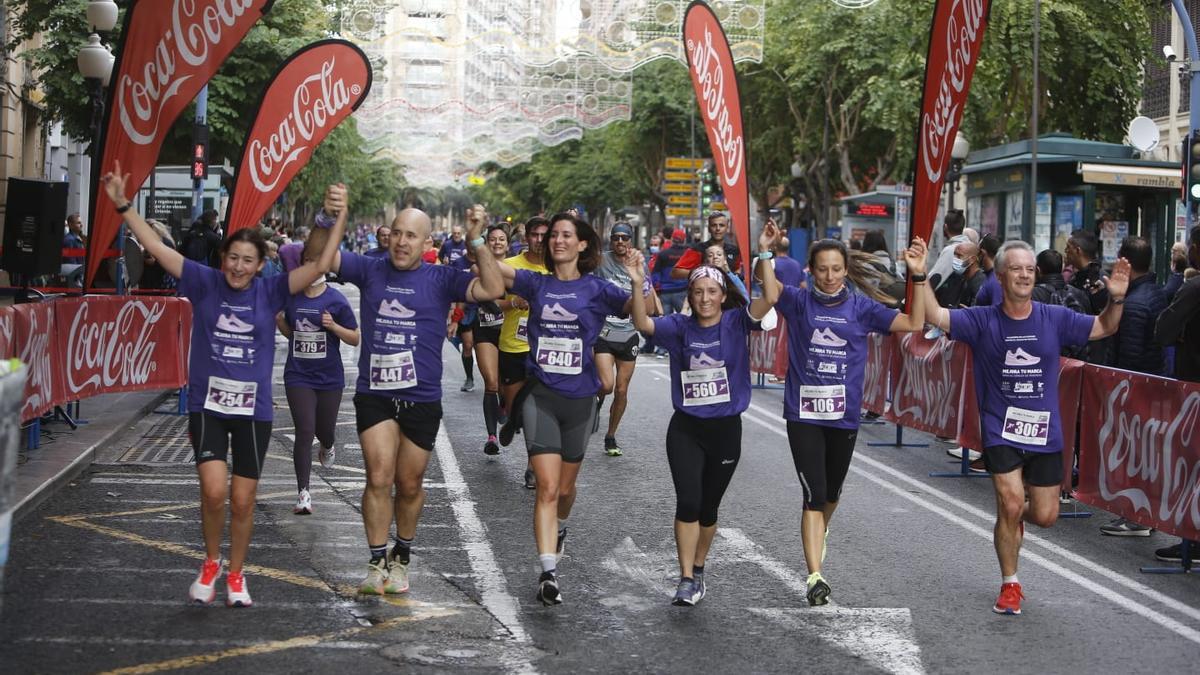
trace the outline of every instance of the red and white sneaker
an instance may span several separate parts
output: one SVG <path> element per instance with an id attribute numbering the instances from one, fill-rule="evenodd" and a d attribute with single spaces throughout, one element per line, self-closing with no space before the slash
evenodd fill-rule
<path id="1" fill-rule="evenodd" d="M 1002 583 L 1001 592 L 993 608 L 994 613 L 1009 615 L 1021 615 L 1021 610 L 1020 604 L 1024 597 L 1022 592 L 1020 583 L 1016 582 Z"/>
<path id="2" fill-rule="evenodd" d="M 252 600 L 243 574 L 231 572 L 227 575 L 226 580 L 227 593 L 226 602 L 226 606 L 239 608 L 252 606 Z"/>
<path id="3" fill-rule="evenodd" d="M 216 596 L 215 585 L 221 574 L 223 566 L 223 561 L 219 559 L 215 561 L 206 559 L 202 565 L 200 572 L 188 591 L 191 602 L 206 605 L 212 602 Z"/>

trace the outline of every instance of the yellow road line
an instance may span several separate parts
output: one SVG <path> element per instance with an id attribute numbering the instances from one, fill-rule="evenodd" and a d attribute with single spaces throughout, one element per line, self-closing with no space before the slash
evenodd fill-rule
<path id="1" fill-rule="evenodd" d="M 141 515 L 153 513 L 158 513 L 182 510 L 195 508 L 199 508 L 199 501 L 191 503 L 160 506 L 120 512 L 111 512 L 88 514 L 78 514 L 48 517 L 52 520 L 63 523 L 73 521 Z M 263 500 L 295 495 L 295 491 L 287 491 L 260 495 L 256 495 L 256 500 Z"/>

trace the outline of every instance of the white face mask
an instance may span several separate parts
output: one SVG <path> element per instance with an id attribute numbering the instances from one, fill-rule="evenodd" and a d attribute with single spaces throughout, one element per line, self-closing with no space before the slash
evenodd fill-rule
<path id="1" fill-rule="evenodd" d="M 324 275 L 320 275 L 311 285 L 310 283 L 310 288 L 319 286 L 325 283 L 325 279 Z"/>
<path id="2" fill-rule="evenodd" d="M 957 273 L 963 273 L 967 269 L 967 265 L 966 261 L 958 258 L 954 258 L 952 262 L 953 271 Z"/>

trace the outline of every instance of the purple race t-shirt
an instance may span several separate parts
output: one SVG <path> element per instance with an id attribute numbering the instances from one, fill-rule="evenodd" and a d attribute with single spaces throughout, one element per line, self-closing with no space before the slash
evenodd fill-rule
<path id="1" fill-rule="evenodd" d="M 441 401 L 442 346 L 446 336 L 446 321 L 452 302 L 464 302 L 472 278 L 471 274 L 440 265 L 421 264 L 413 270 L 397 270 L 388 258 L 370 258 L 351 253 L 342 253 L 339 274 L 342 279 L 359 287 L 361 291 L 362 344 L 356 392 L 415 402 Z"/>
<path id="2" fill-rule="evenodd" d="M 1053 453 L 1063 449 L 1058 394 L 1059 357 L 1061 346 L 1082 346 L 1087 343 L 1095 318 L 1060 306 L 1033 302 L 1030 317 L 1016 321 L 1004 313 L 1001 306 L 990 305 L 950 311 L 950 338 L 964 342 L 972 347 L 975 382 L 984 447 L 1007 445 L 1028 452 Z"/>
<path id="3" fill-rule="evenodd" d="M 344 371 L 340 350 L 341 341 L 335 333 L 323 327 L 321 321 L 323 312 L 329 312 L 336 323 L 345 328 L 354 329 L 358 324 L 348 301 L 340 291 L 326 285 L 322 293 L 312 298 L 302 293 L 290 297 L 285 310 L 285 319 L 292 331 L 284 374 L 285 386 L 307 388 L 317 390 L 336 390 L 345 388 Z"/>
<path id="4" fill-rule="evenodd" d="M 816 300 L 811 290 L 785 286 L 776 308 L 787 323 L 789 361 L 784 403 L 784 418 L 788 420 L 846 429 L 858 429 L 864 374 L 868 353 L 867 334 L 873 332 L 888 334 L 892 323 L 899 313 L 857 292 L 852 292 L 844 302 L 828 307 Z"/>
<path id="5" fill-rule="evenodd" d="M 998 305 L 1002 303 L 1003 299 L 1002 288 L 994 271 L 985 273 L 985 279 L 983 284 L 977 294 L 975 302 L 975 306 L 981 306 Z"/>
<path id="6" fill-rule="evenodd" d="M 189 359 L 188 412 L 201 412 L 221 417 L 245 417 L 260 421 L 273 421 L 271 378 L 274 358 L 275 316 L 286 304 L 290 296 L 287 274 L 282 274 L 267 278 L 255 277 L 246 289 L 238 291 L 229 287 L 222 272 L 186 258 L 178 287 L 179 295 L 191 300 L 193 311 L 192 339 Z"/>
<path id="7" fill-rule="evenodd" d="M 803 263 L 789 256 L 779 256 L 774 259 L 774 269 L 775 275 L 778 281 L 785 286 L 798 287 L 804 279 Z"/>
<path id="8" fill-rule="evenodd" d="M 526 370 L 548 388 L 566 398 L 582 398 L 596 395 L 600 388 L 600 382 L 595 368 L 592 349 L 607 315 L 624 315 L 624 306 L 630 296 L 611 282 L 589 274 L 572 281 L 562 281 L 553 276 L 517 269 L 511 292 L 529 301 L 528 339 L 530 348 Z"/>
<path id="9" fill-rule="evenodd" d="M 654 319 L 654 343 L 669 351 L 673 406 L 677 411 L 700 418 L 714 418 L 738 415 L 747 409 L 751 400 L 751 379 L 746 338 L 751 330 L 761 330 L 760 325 L 749 314 L 746 308 L 723 310 L 719 323 L 708 327 L 701 327 L 695 318 L 678 313 Z"/>

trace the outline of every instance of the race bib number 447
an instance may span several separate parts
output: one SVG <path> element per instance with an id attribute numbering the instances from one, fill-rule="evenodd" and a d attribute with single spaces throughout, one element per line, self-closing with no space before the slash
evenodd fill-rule
<path id="1" fill-rule="evenodd" d="M 372 390 L 395 390 L 415 387 L 418 383 L 412 351 L 404 351 L 385 355 L 375 354 L 371 356 L 369 383 Z"/>

